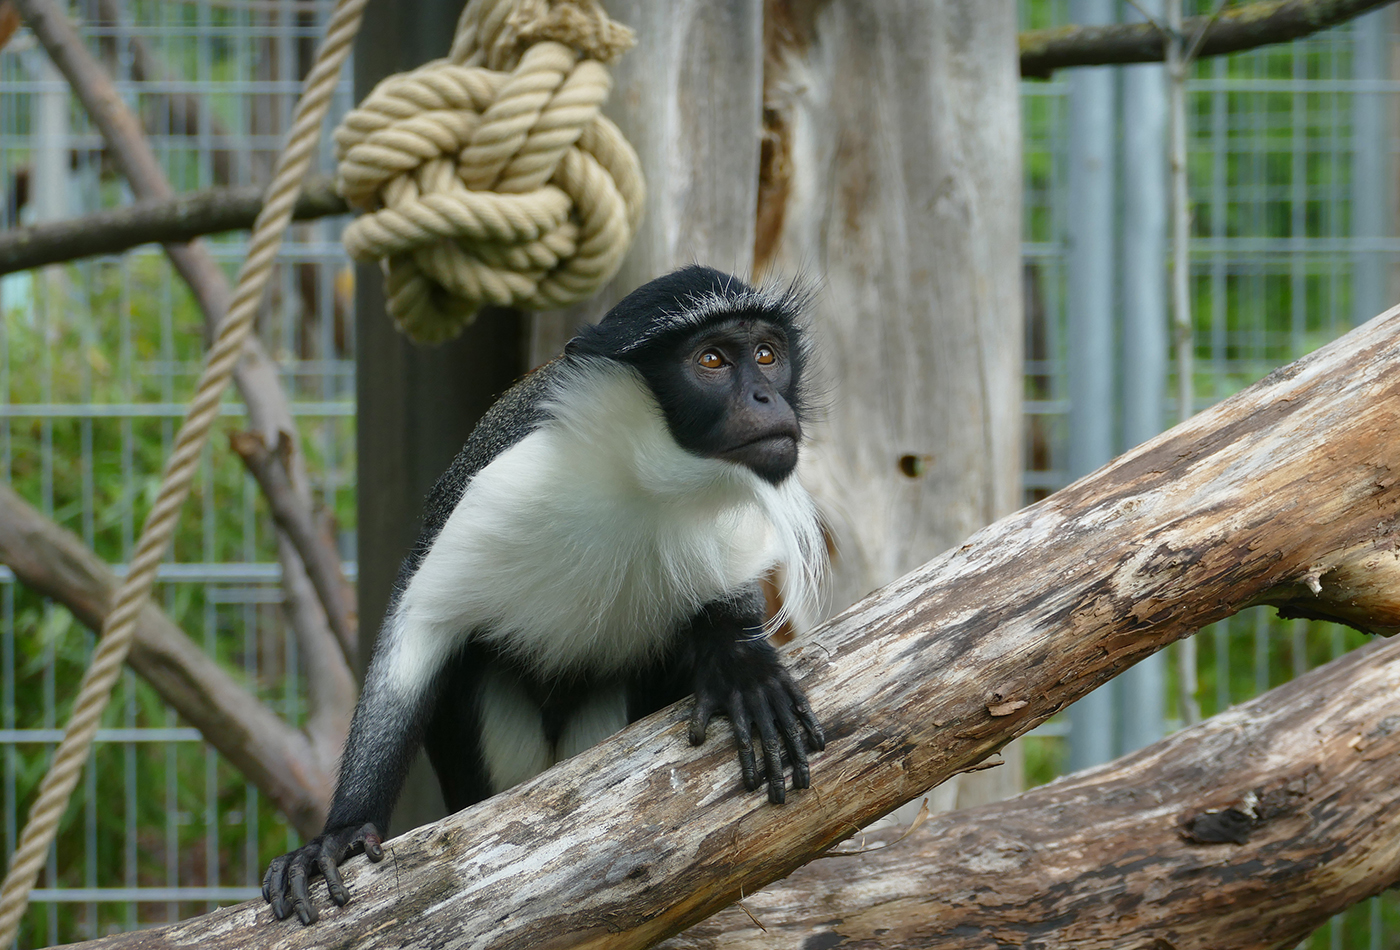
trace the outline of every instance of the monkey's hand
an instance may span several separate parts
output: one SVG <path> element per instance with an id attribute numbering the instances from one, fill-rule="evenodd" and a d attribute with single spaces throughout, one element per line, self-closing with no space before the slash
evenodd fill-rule
<path id="1" fill-rule="evenodd" d="M 704 742 L 709 721 L 717 711 L 728 716 L 733 727 L 744 785 L 751 791 L 758 789 L 760 776 L 754 751 L 754 731 L 758 733 L 770 803 L 780 804 L 785 801 L 784 751 L 792 764 L 792 784 L 795 789 L 810 788 L 810 771 L 807 752 L 824 750 L 825 737 L 802 690 L 780 664 L 775 652 L 765 640 L 736 642 L 723 660 L 715 656 L 696 670 L 695 707 L 689 725 L 689 739 L 694 746 Z"/>
<path id="2" fill-rule="evenodd" d="M 298 849 L 272 860 L 263 881 L 262 893 L 277 919 L 285 920 L 294 909 L 304 926 L 315 923 L 320 916 L 309 894 L 309 882 L 318 872 L 325 877 L 330 897 L 337 906 L 344 906 L 350 899 L 350 893 L 341 880 L 337 867 L 354 854 L 365 853 L 373 863 L 384 858 L 381 834 L 372 822 L 361 825 L 349 825 L 326 831 Z"/>

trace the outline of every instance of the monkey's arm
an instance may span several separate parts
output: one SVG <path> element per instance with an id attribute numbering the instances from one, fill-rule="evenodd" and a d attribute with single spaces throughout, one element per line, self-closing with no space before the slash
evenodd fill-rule
<path id="1" fill-rule="evenodd" d="M 421 744 L 424 725 L 435 698 L 437 676 L 430 670 L 411 689 L 394 673 L 403 663 L 398 651 L 411 636 L 411 619 L 401 611 L 392 608 L 353 717 L 341 763 L 339 780 L 323 832 L 302 847 L 272 860 L 264 878 L 262 892 L 279 920 L 295 912 L 304 925 L 316 922 L 319 915 L 309 893 L 310 881 L 319 873 L 325 877 L 331 901 L 343 907 L 351 897 L 339 876 L 338 866 L 350 857 L 363 852 L 375 863 L 383 858 L 381 844 L 411 762 Z"/>
<path id="2" fill-rule="evenodd" d="M 337 867 L 354 854 L 365 853 L 372 862 L 382 860 L 389 819 L 437 697 L 438 677 L 446 658 L 414 620 L 400 609 L 403 593 L 438 539 L 440 532 L 475 475 L 499 455 L 526 436 L 545 415 L 541 405 L 558 370 L 549 363 L 517 383 L 491 407 L 426 498 L 422 531 L 401 567 L 365 685 L 355 711 L 342 760 L 337 788 L 323 833 L 301 848 L 274 859 L 264 877 L 263 894 L 280 920 L 295 912 L 305 925 L 316 921 L 319 915 L 309 895 L 309 882 L 319 873 L 326 877 L 331 900 L 342 907 L 351 897 L 339 877 Z M 395 651 L 407 641 L 417 641 L 421 647 L 412 663 Z"/>
<path id="3" fill-rule="evenodd" d="M 692 619 L 684 640 L 685 668 L 692 671 L 695 705 L 688 732 L 692 745 L 704 742 L 709 721 L 716 712 L 727 715 L 733 726 L 744 784 L 750 790 L 757 789 L 761 775 L 766 777 L 770 803 L 785 802 L 785 778 L 782 762 L 784 750 L 792 764 L 794 789 L 811 786 L 807 751 L 821 751 L 826 741 L 802 690 L 784 668 L 763 630 L 764 602 L 757 584 L 735 599 L 708 604 Z M 758 769 L 753 746 L 753 731 L 757 731 L 763 758 L 763 772 Z"/>

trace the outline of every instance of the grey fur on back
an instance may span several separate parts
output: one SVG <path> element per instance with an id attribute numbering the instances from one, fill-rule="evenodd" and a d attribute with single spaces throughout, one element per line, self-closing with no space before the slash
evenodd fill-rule
<path id="1" fill-rule="evenodd" d="M 475 475 L 502 453 L 520 441 L 547 417 L 543 404 L 554 389 L 562 363 L 568 358 L 560 358 L 545 364 L 518 381 L 495 402 L 477 424 L 449 467 L 433 486 L 425 500 L 423 522 L 418 540 L 402 566 L 397 587 L 401 588 L 431 546 Z"/>

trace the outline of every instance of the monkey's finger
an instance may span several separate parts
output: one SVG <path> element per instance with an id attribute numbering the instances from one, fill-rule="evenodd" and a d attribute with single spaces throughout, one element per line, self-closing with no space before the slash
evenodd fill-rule
<path id="1" fill-rule="evenodd" d="M 278 920 L 285 920 L 291 910 L 285 899 L 285 870 L 288 858 L 284 855 L 277 858 L 270 864 L 263 881 L 262 892 L 265 900 L 271 904 L 274 915 Z"/>
<path id="2" fill-rule="evenodd" d="M 743 781 L 747 790 L 753 791 L 758 788 L 759 780 L 752 745 L 752 736 L 753 724 L 741 696 L 735 691 L 730 698 L 728 712 L 734 732 Z"/>
<path id="3" fill-rule="evenodd" d="M 813 751 L 822 751 L 825 747 L 825 739 L 823 731 L 815 716 L 805 695 L 795 683 L 788 679 L 784 685 L 788 694 L 791 698 L 793 706 L 808 735 L 808 748 Z"/>
<path id="4" fill-rule="evenodd" d="M 794 715 L 790 699 L 784 690 L 774 689 L 769 701 L 778 722 L 778 726 L 785 746 L 789 753 L 793 768 L 793 789 L 810 788 L 810 768 L 807 756 L 802 729 Z"/>
<path id="5" fill-rule="evenodd" d="M 308 875 L 305 860 L 299 852 L 291 866 L 289 877 L 292 896 L 292 905 L 303 925 L 309 925 L 318 921 L 318 913 L 309 894 L 308 883 Z"/>
<path id="6" fill-rule="evenodd" d="M 697 746 L 702 744 L 705 740 L 710 720 L 717 708 L 717 703 L 713 697 L 707 693 L 696 693 L 695 704 L 689 723 L 689 740 L 691 744 Z"/>
<path id="7" fill-rule="evenodd" d="M 371 862 L 377 863 L 383 860 L 384 856 L 382 845 L 382 839 L 376 825 L 367 822 L 358 832 L 357 839 L 362 846 L 364 852 Z"/>
<path id="8" fill-rule="evenodd" d="M 338 906 L 343 906 L 350 901 L 350 893 L 343 883 L 338 871 L 336 860 L 332 855 L 323 851 L 316 860 L 317 865 L 326 881 L 329 895 L 332 901 Z"/>
<path id="9" fill-rule="evenodd" d="M 782 744 L 774 724 L 774 715 L 767 698 L 761 690 L 754 694 L 754 716 L 759 728 L 761 743 L 764 755 L 769 801 L 774 804 L 781 804 L 785 802 L 785 775 L 781 758 Z"/>

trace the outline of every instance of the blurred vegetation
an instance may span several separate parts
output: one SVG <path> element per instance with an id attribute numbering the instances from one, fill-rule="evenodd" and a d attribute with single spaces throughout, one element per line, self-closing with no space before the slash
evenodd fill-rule
<path id="1" fill-rule="evenodd" d="M 252 885 L 260 879 L 261 867 L 294 840 L 282 817 L 202 742 L 98 743 L 91 768 L 64 817 L 54 862 L 38 884 L 44 888 Z M 6 279 L 0 339 L 0 393 L 7 404 L 164 405 L 182 409 L 193 388 L 203 354 L 202 319 L 185 287 L 172 278 L 163 256 L 150 252 L 130 255 L 123 264 L 86 262 Z M 84 539 L 107 563 L 124 563 L 157 491 L 165 458 L 180 418 L 170 416 L 6 418 L 0 431 L 0 447 L 11 483 L 21 495 Z M 172 582 L 159 585 L 156 596 L 169 615 L 261 699 L 295 722 L 299 714 L 295 645 L 287 638 L 277 585 L 215 584 Z M 62 728 L 95 638 L 65 610 L 16 585 L 5 585 L 3 610 L 13 618 L 14 639 L 4 655 L 4 729 Z M 175 563 L 276 563 L 275 543 L 264 501 L 228 444 L 228 434 L 247 424 L 235 394 L 225 400 L 234 413 L 217 422 L 168 558 Z M 35 904 L 25 919 L 20 946 L 47 946 L 204 911 L 213 904 Z M 128 672 L 103 718 L 105 728 L 157 728 L 183 725 L 149 688 Z M 5 747 L 4 779 L 21 825 L 53 746 L 26 741 Z M 311 471 L 324 473 L 323 444 L 353 445 L 353 420 L 341 418 L 304 423 L 303 446 Z M 354 495 L 345 485 L 328 499 L 342 528 L 354 529 Z M 288 372 L 293 398 L 344 396 L 320 391 Z M 342 484 L 354 466 L 352 456 L 336 458 Z M 18 828 L 6 824 L 8 849 Z"/>

